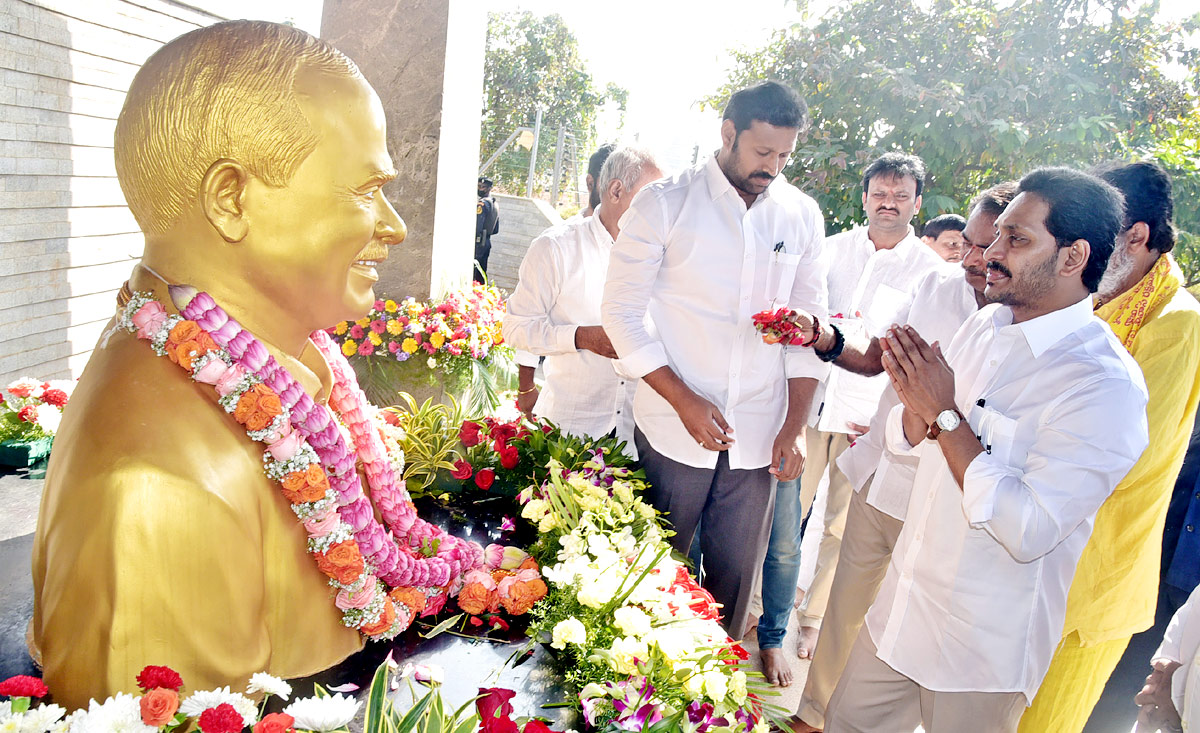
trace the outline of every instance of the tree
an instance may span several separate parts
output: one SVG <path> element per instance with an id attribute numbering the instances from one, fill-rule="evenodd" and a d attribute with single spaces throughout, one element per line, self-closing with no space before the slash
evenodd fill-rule
<path id="1" fill-rule="evenodd" d="M 587 156 L 594 137 L 594 123 L 597 109 L 610 95 L 623 105 L 625 90 L 610 84 L 606 93 L 598 92 L 579 55 L 577 40 L 558 14 L 537 17 L 529 12 L 515 13 L 489 13 L 485 68 L 485 106 L 483 112 L 481 160 L 487 160 L 517 127 L 533 127 L 537 108 L 543 109 L 542 126 L 537 165 L 538 188 L 549 188 L 558 128 L 562 126 L 576 135 L 580 154 Z M 498 187 L 514 192 L 524 192 L 530 152 L 512 144 L 489 172 Z"/>
<path id="2" fill-rule="evenodd" d="M 1157 156 L 1176 175 L 1178 212 L 1194 226 L 1200 199 L 1196 178 L 1200 165 L 1195 143 L 1200 124 L 1196 93 L 1200 83 L 1200 52 L 1185 41 L 1200 25 L 1196 18 L 1181 24 L 1155 23 L 1156 3 L 1127 10 L 1128 0 L 935 0 L 929 5 L 858 0 L 831 13 L 813 27 L 797 26 L 778 33 L 764 50 L 739 53 L 730 83 L 706 103 L 718 107 L 734 89 L 767 77 L 793 84 L 809 104 L 812 124 L 800 139 L 787 175 L 821 202 L 830 231 L 844 230 L 862 218 L 860 173 L 870 159 L 885 151 L 900 150 L 921 155 L 928 169 L 922 216 L 964 210 L 975 193 L 999 181 L 1013 179 L 1039 165 L 1058 164 L 1085 166 L 1107 159 Z M 1182 81 L 1162 73 L 1169 63 L 1185 70 Z"/>

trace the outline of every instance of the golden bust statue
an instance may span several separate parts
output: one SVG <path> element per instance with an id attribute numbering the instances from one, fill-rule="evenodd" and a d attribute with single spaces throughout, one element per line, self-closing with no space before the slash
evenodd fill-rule
<path id="1" fill-rule="evenodd" d="M 263 452 L 217 405 L 209 391 L 125 330 L 110 328 L 91 355 L 61 427 L 49 467 L 33 553 L 35 600 L 30 646 L 57 701 L 72 708 L 136 686 L 135 676 L 145 664 L 169 665 L 180 672 L 189 690 L 243 684 L 260 670 L 285 678 L 308 675 L 337 663 L 363 645 L 358 632 L 343 625 L 325 579 L 306 550 L 307 535 L 276 486 L 263 473 Z M 207 292 L 256 337 L 318 403 L 328 397 L 332 373 L 308 337 L 312 331 L 364 315 L 374 300 L 375 264 L 406 236 L 404 224 L 379 190 L 395 174 L 386 146 L 384 113 L 379 98 L 351 61 L 326 43 L 291 27 L 238 20 L 193 31 L 167 44 L 147 61 L 133 81 L 115 131 L 116 165 L 122 189 L 145 236 L 144 258 L 131 276 L 130 289 L 151 292 L 171 310 L 166 282 L 186 284 Z"/>

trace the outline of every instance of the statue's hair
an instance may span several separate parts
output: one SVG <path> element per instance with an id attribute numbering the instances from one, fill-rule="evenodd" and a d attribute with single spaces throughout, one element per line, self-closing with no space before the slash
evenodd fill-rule
<path id="1" fill-rule="evenodd" d="M 115 134 L 115 162 L 119 181 L 133 215 L 145 233 L 161 233 L 170 228 L 199 193 L 200 182 L 211 165 L 221 159 L 233 159 L 270 186 L 284 186 L 319 141 L 292 92 L 297 70 L 304 65 L 336 76 L 362 77 L 354 62 L 326 42 L 293 27 L 260 21 L 229 21 L 198 29 L 178 37 L 155 52 L 136 74 L 117 122 Z"/>

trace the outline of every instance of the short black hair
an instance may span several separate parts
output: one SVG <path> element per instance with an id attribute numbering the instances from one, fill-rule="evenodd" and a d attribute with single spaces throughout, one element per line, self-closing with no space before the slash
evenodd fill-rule
<path id="1" fill-rule="evenodd" d="M 801 128 L 805 126 L 807 115 L 807 105 L 795 90 L 776 81 L 766 81 L 740 90 L 731 96 L 723 112 L 723 120 L 732 120 L 736 133 L 740 133 L 750 127 L 755 119 L 776 127 L 793 128 Z"/>
<path id="2" fill-rule="evenodd" d="M 993 217 L 999 217 L 1018 193 L 1018 181 L 1005 181 L 989 188 L 978 194 L 970 205 L 969 212 L 973 214 L 976 210 Z"/>
<path id="3" fill-rule="evenodd" d="M 1018 193 L 1030 193 L 1045 201 L 1050 209 L 1044 224 L 1061 249 L 1081 239 L 1089 243 L 1090 255 L 1082 275 L 1082 283 L 1091 292 L 1096 292 L 1124 223 L 1124 204 L 1122 194 L 1115 187 L 1095 176 L 1065 167 L 1049 167 L 1038 169 L 1021 178 Z"/>
<path id="4" fill-rule="evenodd" d="M 1128 164 L 1114 163 L 1097 168 L 1095 174 L 1118 189 L 1123 194 L 1125 201 L 1124 231 L 1138 222 L 1144 222 L 1149 228 L 1148 247 L 1162 253 L 1172 251 L 1176 238 L 1173 222 L 1173 199 L 1171 178 L 1156 161 L 1140 161 Z"/>
<path id="5" fill-rule="evenodd" d="M 955 214 L 943 214 L 926 222 L 922 231 L 922 236 L 926 237 L 930 237 L 936 240 L 940 235 L 946 231 L 963 231 L 966 227 L 966 221 L 962 216 Z"/>
<path id="6" fill-rule="evenodd" d="M 888 177 L 912 177 L 916 183 L 916 196 L 922 196 L 926 172 L 923 161 L 918 156 L 895 152 L 888 152 L 878 157 L 868 166 L 863 175 L 862 182 L 862 190 L 865 195 L 868 191 L 870 179 L 878 175 L 884 175 Z"/>
<path id="7" fill-rule="evenodd" d="M 599 180 L 604 164 L 612 153 L 617 147 L 615 143 L 604 143 L 589 158 L 587 171 L 593 181 L 592 189 L 589 195 L 588 207 L 594 211 L 602 202 L 599 189 Z"/>

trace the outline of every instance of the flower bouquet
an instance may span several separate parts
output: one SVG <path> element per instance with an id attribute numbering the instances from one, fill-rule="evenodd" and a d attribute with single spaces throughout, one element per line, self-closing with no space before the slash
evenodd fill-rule
<path id="1" fill-rule="evenodd" d="M 126 731 L 132 733 L 172 733 L 196 728 L 205 733 L 239 733 L 248 728 L 255 733 L 295 733 L 302 730 L 317 733 L 345 733 L 365 703 L 340 694 L 332 695 L 318 684 L 313 697 L 294 700 L 278 713 L 265 713 L 267 702 L 273 695 L 287 701 L 293 692 L 289 683 L 262 672 L 252 675 L 245 693 L 231 692 L 228 687 L 182 695 L 183 681 L 178 673 L 166 666 L 146 666 L 136 679 L 140 695 L 121 693 L 67 715 L 64 708 L 53 703 L 30 707 L 32 700 L 46 696 L 49 692 L 42 680 L 22 675 L 0 682 L 0 695 L 10 698 L 0 704 L 0 729 L 22 733 L 90 733 L 94 731 Z M 404 679 L 422 679 L 411 664 L 400 670 L 390 655 L 375 672 L 365 704 L 362 733 L 462 733 L 476 730 L 480 717 L 465 705 L 451 713 L 443 703 L 438 682 L 425 678 L 431 688 L 407 711 L 399 711 L 388 697 L 389 690 L 396 690 Z M 256 704 L 251 696 L 261 696 L 262 702 Z"/>
<path id="2" fill-rule="evenodd" d="M 376 300 L 370 313 L 356 321 L 343 321 L 328 331 L 354 366 L 361 385 L 371 402 L 380 406 L 394 404 L 399 390 L 429 394 L 469 395 L 467 401 L 474 413 L 492 409 L 500 404 L 499 393 L 510 370 L 511 350 L 502 344 L 501 327 L 504 305 L 499 291 L 495 287 L 473 284 L 468 287 L 427 302 L 420 302 L 410 297 L 400 301 L 389 299 Z"/>
<path id="3" fill-rule="evenodd" d="M 45 382 L 27 377 L 23 377 L 11 383 L 5 388 L 0 406 L 0 465 L 19 467 L 29 466 L 49 454 L 55 434 L 61 421 L 63 409 L 68 402 L 74 383 L 66 380 Z"/>
<path id="4" fill-rule="evenodd" d="M 763 695 L 772 694 L 759 673 L 744 669 L 749 654 L 719 626 L 719 607 L 673 555 L 659 514 L 638 496 L 646 488 L 642 477 L 626 468 L 609 466 L 597 454 L 576 471 L 551 463 L 547 482 L 522 493 L 522 516 L 537 525 L 540 537 L 532 552 L 545 562 L 543 572 L 550 588 L 547 598 L 534 608 L 530 634 L 557 650 L 567 689 L 589 725 L 600 730 L 702 730 L 715 726 L 730 731 L 763 733 L 768 728 L 767 715 L 778 716 L 784 712 L 762 702 Z"/>
<path id="5" fill-rule="evenodd" d="M 789 345 L 810 346 L 813 339 L 814 320 L 808 315 L 784 307 L 774 311 L 768 310 L 757 313 L 752 318 L 755 329 L 767 344 L 783 343 Z"/>

